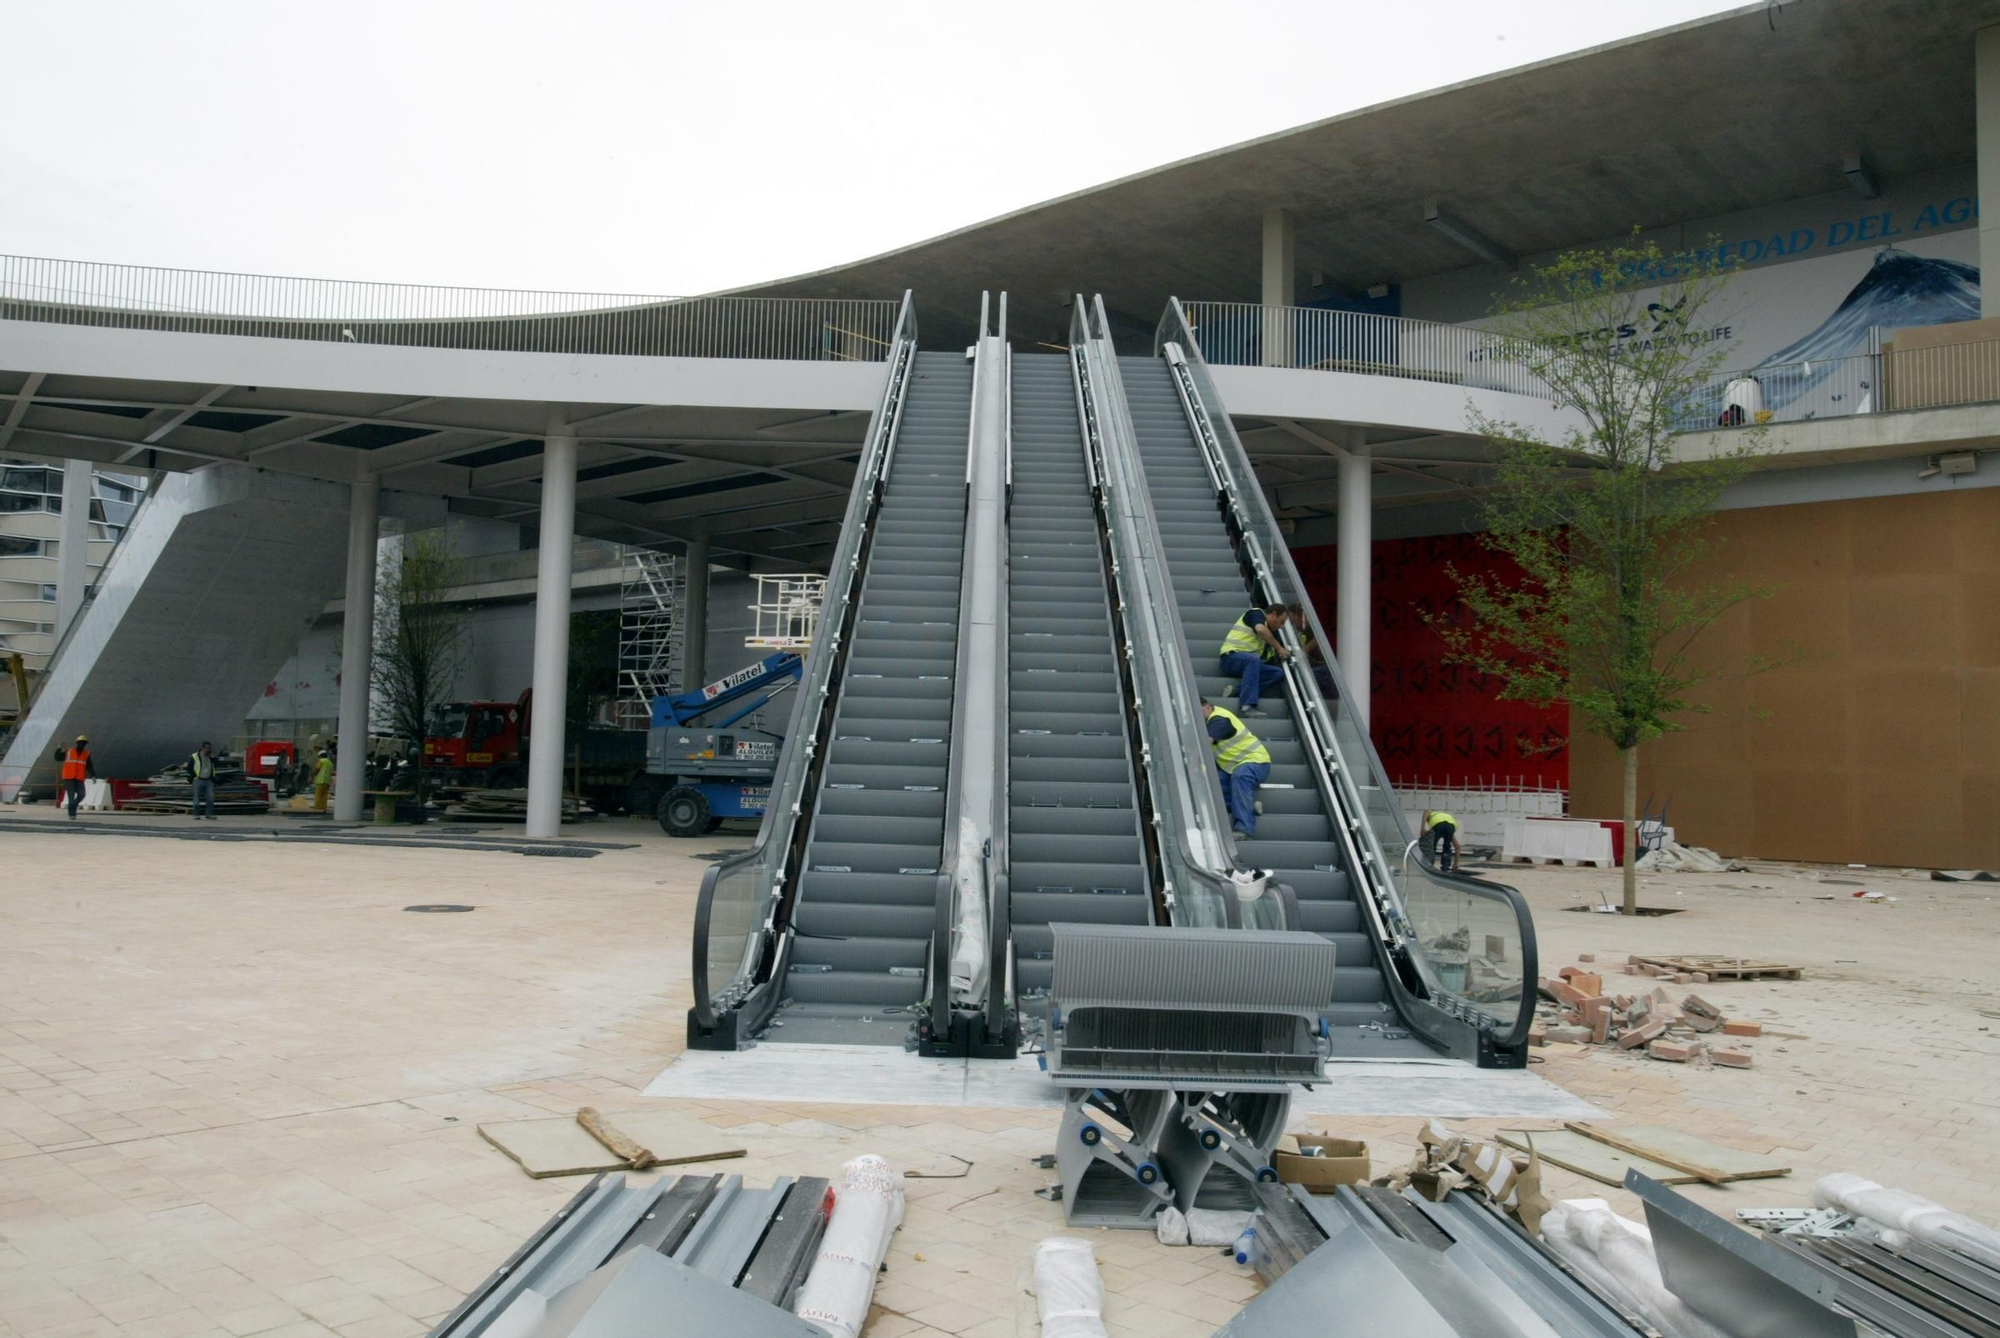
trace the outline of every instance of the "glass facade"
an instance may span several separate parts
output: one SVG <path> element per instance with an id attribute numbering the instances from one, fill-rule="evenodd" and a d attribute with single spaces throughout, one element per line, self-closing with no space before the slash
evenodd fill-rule
<path id="1" fill-rule="evenodd" d="M 16 460 L 0 462 L 0 559 L 21 559 L 0 570 L 0 653 L 18 650 L 26 656 L 31 669 L 41 669 L 54 648 L 54 630 L 50 609 L 57 599 L 57 558 L 61 547 L 48 516 L 61 514 L 63 468 Z M 89 537 L 94 544 L 118 541 L 146 493 L 143 479 L 97 472 L 93 476 Z M 103 549 L 91 555 L 88 580 L 95 581 Z"/>

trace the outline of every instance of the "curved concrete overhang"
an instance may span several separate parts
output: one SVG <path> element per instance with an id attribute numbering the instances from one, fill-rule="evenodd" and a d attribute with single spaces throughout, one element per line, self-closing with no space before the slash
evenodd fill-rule
<path id="1" fill-rule="evenodd" d="M 1398 430 L 1406 433 L 1477 435 L 1477 419 L 1515 424 L 1548 441 L 1560 442 L 1570 430 L 1583 428 L 1583 420 L 1575 411 L 1526 395 L 1409 378 L 1329 370 L 1210 365 L 1209 372 L 1231 416 L 1314 421 Z"/>
<path id="2" fill-rule="evenodd" d="M 570 404 L 617 404 L 794 410 L 872 410 L 882 394 L 884 368 L 882 363 L 512 352 L 341 343 L 0 320 L 0 367 L 19 371 L 215 385 L 284 387 L 295 390 Z"/>

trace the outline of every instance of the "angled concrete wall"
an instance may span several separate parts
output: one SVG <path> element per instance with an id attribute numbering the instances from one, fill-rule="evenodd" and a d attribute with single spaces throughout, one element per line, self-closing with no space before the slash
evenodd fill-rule
<path id="1" fill-rule="evenodd" d="M 340 486 L 236 466 L 217 466 L 167 478 L 139 512 L 0 764 L 0 803 L 13 800 L 24 785 L 34 794 L 51 794 L 57 775 L 52 755 L 59 743 L 88 733 L 100 776 L 137 778 L 185 757 L 202 740 L 228 741 L 318 614 L 342 591 L 348 490 Z"/>

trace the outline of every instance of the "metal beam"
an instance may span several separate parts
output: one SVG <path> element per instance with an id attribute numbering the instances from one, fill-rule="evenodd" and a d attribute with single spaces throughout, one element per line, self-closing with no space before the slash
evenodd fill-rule
<path id="1" fill-rule="evenodd" d="M 32 402 L 34 397 L 45 377 L 44 373 L 28 373 L 21 390 L 15 396 L 4 423 L 0 423 L 0 450 L 4 450 L 13 437 Z"/>

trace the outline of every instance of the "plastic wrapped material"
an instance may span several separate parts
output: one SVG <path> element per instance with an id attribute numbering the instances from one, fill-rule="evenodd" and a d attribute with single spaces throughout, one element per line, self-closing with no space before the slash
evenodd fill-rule
<path id="1" fill-rule="evenodd" d="M 1161 1244 L 1173 1246 L 1190 1245 L 1212 1247 L 1231 1245 L 1253 1224 L 1254 1214 L 1248 1211 L 1229 1210 L 1191 1209 L 1184 1214 L 1171 1205 L 1162 1210 L 1156 1221 L 1156 1235 Z"/>
<path id="2" fill-rule="evenodd" d="M 1971 1218 L 1906 1191 L 1890 1189 L 1858 1175 L 1837 1172 L 1823 1177 L 1815 1184 L 1814 1199 L 1819 1206 L 1839 1209 L 1875 1224 L 1887 1232 L 1901 1232 L 1933 1246 L 1954 1250 L 1993 1268 L 2000 1268 L 2000 1234 Z"/>
<path id="3" fill-rule="evenodd" d="M 1666 1338 L 1730 1338 L 1726 1333 L 1690 1311 L 1664 1284 L 1647 1228 L 1615 1214 L 1604 1199 L 1560 1200 L 1541 1220 L 1542 1240 L 1602 1294 L 1654 1324 Z"/>
<path id="4" fill-rule="evenodd" d="M 856 1338 L 869 1310 L 875 1281 L 890 1240 L 904 1214 L 905 1198 L 903 1174 L 880 1156 L 864 1155 L 845 1163 L 833 1210 L 813 1265 L 795 1300 L 794 1314 L 827 1330 L 835 1338 Z"/>
<path id="5" fill-rule="evenodd" d="M 953 998 L 961 1003 L 977 1003 L 984 999 L 990 975 L 987 893 L 982 852 L 984 843 L 970 818 L 961 818 L 958 866 L 955 874 L 957 919 L 954 929 L 949 973 Z"/>
<path id="6" fill-rule="evenodd" d="M 1101 1318 L 1105 1292 L 1091 1245 L 1078 1238 L 1057 1236 L 1041 1240 L 1036 1252 L 1034 1273 L 1040 1316 L 1042 1338 L 1108 1338 Z"/>

